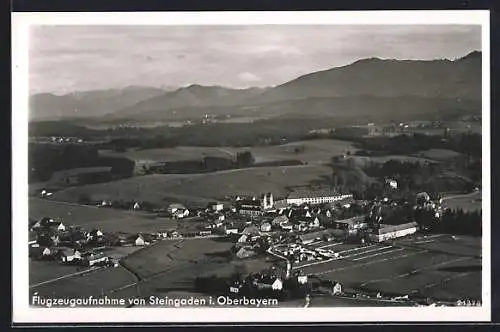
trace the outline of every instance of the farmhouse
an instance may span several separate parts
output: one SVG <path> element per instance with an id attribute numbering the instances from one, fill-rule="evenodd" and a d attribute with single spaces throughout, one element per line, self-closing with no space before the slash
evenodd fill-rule
<path id="1" fill-rule="evenodd" d="M 62 232 L 66 230 L 66 227 L 65 226 L 62 222 L 58 225 L 57 230 Z"/>
<path id="2" fill-rule="evenodd" d="M 257 280 L 255 284 L 259 290 L 267 289 L 271 289 L 275 291 L 281 291 L 283 288 L 283 283 L 281 279 L 279 278 L 274 278 L 267 276 L 266 276 L 261 279 Z"/>
<path id="3" fill-rule="evenodd" d="M 256 254 L 255 251 L 247 249 L 243 247 L 244 248 L 240 248 L 236 253 L 236 256 L 240 259 L 242 259 L 250 257 L 255 255 Z"/>
<path id="4" fill-rule="evenodd" d="M 322 230 L 320 231 L 312 232 L 299 235 L 299 240 L 300 240 L 302 244 L 306 244 L 314 242 L 314 241 L 323 239 L 323 238 L 331 233 L 331 231 L 329 230 Z"/>
<path id="5" fill-rule="evenodd" d="M 103 253 L 100 253 L 96 254 L 91 254 L 85 257 L 86 260 L 89 266 L 93 266 L 97 264 L 102 263 L 108 262 L 109 258 L 105 255 Z"/>
<path id="6" fill-rule="evenodd" d="M 289 220 L 287 216 L 285 215 L 280 215 L 272 220 L 272 225 L 278 226 L 288 222 Z"/>
<path id="7" fill-rule="evenodd" d="M 318 290 L 318 291 L 332 295 L 340 295 L 342 292 L 342 286 L 339 282 L 335 281 L 327 280 L 322 280 L 317 284 L 312 286 Z"/>
<path id="8" fill-rule="evenodd" d="M 341 194 L 333 192 L 327 191 L 297 191 L 290 193 L 286 199 L 287 203 L 292 205 L 313 204 L 320 204 L 336 202 L 342 200 L 353 197 L 352 194 Z"/>
<path id="9" fill-rule="evenodd" d="M 145 240 L 143 236 L 142 235 L 138 235 L 135 241 L 135 245 L 138 246 L 143 246 L 147 244 L 148 244 Z"/>
<path id="10" fill-rule="evenodd" d="M 224 207 L 222 203 L 216 202 L 212 202 L 208 204 L 208 209 L 209 209 L 216 212 L 222 211 Z"/>
<path id="11" fill-rule="evenodd" d="M 271 224 L 266 222 L 264 223 L 260 226 L 260 230 L 263 232 L 267 232 L 271 231 Z"/>
<path id="12" fill-rule="evenodd" d="M 81 254 L 78 250 L 74 250 L 69 248 L 64 248 L 58 252 L 58 256 L 62 263 L 68 263 L 81 260 Z"/>
<path id="13" fill-rule="evenodd" d="M 372 231 L 369 235 L 369 240 L 376 242 L 380 242 L 395 238 L 406 236 L 412 234 L 416 232 L 418 228 L 418 224 L 416 222 L 407 223 L 398 225 L 383 225 L 377 230 Z"/>

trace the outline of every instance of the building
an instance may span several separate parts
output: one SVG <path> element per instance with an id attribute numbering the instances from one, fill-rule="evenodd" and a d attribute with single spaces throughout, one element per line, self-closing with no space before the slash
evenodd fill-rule
<path id="1" fill-rule="evenodd" d="M 275 226 L 279 226 L 288 222 L 289 220 L 287 216 L 285 215 L 282 215 L 278 216 L 272 220 L 271 224 Z"/>
<path id="2" fill-rule="evenodd" d="M 245 227 L 242 232 L 242 234 L 251 235 L 260 234 L 260 233 L 259 229 L 255 226 L 254 225 L 250 225 L 250 226 Z"/>
<path id="3" fill-rule="evenodd" d="M 378 229 L 372 231 L 369 235 L 369 239 L 374 242 L 381 242 L 396 238 L 403 237 L 412 234 L 416 232 L 418 228 L 418 224 L 416 222 L 407 223 L 398 225 L 383 225 Z"/>
<path id="4" fill-rule="evenodd" d="M 247 242 L 248 236 L 247 234 L 242 234 L 244 235 L 241 235 L 237 241 L 239 243 L 243 243 Z"/>
<path id="5" fill-rule="evenodd" d="M 290 193 L 286 199 L 287 204 L 293 205 L 312 204 L 310 205 L 318 204 L 331 203 L 354 197 L 352 194 L 341 194 L 333 192 L 327 191 L 296 191 L 291 193 Z"/>
<path id="6" fill-rule="evenodd" d="M 146 245 L 146 243 L 144 237 L 142 235 L 138 235 L 138 236 L 135 241 L 135 245 L 138 246 L 142 246 Z"/>
<path id="7" fill-rule="evenodd" d="M 274 205 L 274 201 L 272 193 L 267 193 L 263 195 L 260 200 L 255 197 L 248 199 L 241 199 L 236 201 L 237 209 L 239 213 L 243 215 L 254 216 L 262 216 L 267 211 L 273 210 Z"/>
<path id="8" fill-rule="evenodd" d="M 66 248 L 59 251 L 58 254 L 59 259 L 64 263 L 68 263 L 72 262 L 79 261 L 82 259 L 81 253 L 77 250 L 75 250 L 68 248 Z"/>
<path id="9" fill-rule="evenodd" d="M 237 258 L 242 259 L 254 256 L 256 254 L 255 251 L 242 247 L 236 253 Z"/>
<path id="10" fill-rule="evenodd" d="M 339 282 L 335 281 L 327 280 L 322 280 L 317 287 L 317 289 L 321 292 L 326 293 L 332 295 L 338 295 L 342 294 L 342 286 Z"/>
<path id="11" fill-rule="evenodd" d="M 261 223 L 260 230 L 263 232 L 267 232 L 271 231 L 271 224 L 266 222 L 262 224 Z"/>
<path id="12" fill-rule="evenodd" d="M 62 232 L 66 230 L 66 227 L 65 226 L 62 222 L 58 225 L 57 230 Z"/>
<path id="13" fill-rule="evenodd" d="M 229 235 L 230 234 L 238 234 L 238 228 L 232 227 L 227 227 L 225 230 L 225 234 Z"/>
<path id="14" fill-rule="evenodd" d="M 396 180 L 392 179 L 386 179 L 386 183 L 389 187 L 393 189 L 397 189 L 398 188 L 398 184 Z"/>
<path id="15" fill-rule="evenodd" d="M 93 254 L 93 253 L 84 258 L 88 261 L 87 262 L 88 266 L 96 266 L 94 265 L 105 263 L 109 261 L 109 257 L 105 255 L 104 256 L 104 253 Z"/>
<path id="16" fill-rule="evenodd" d="M 259 290 L 270 289 L 274 291 L 281 291 L 283 288 L 283 283 L 281 279 L 279 278 L 275 278 L 267 276 L 257 280 L 255 284 Z"/>
<path id="17" fill-rule="evenodd" d="M 222 211 L 224 209 L 224 205 L 222 203 L 216 202 L 212 202 L 208 204 L 208 209 L 209 209 L 216 212 Z"/>
<path id="18" fill-rule="evenodd" d="M 329 230 L 322 230 L 320 231 L 312 232 L 299 235 L 299 239 L 302 244 L 308 244 L 313 242 L 316 241 L 322 240 L 324 236 L 329 234 L 332 232 Z"/>

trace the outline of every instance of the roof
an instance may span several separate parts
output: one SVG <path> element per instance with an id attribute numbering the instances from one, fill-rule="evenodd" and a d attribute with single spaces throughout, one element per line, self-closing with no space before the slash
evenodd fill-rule
<path id="1" fill-rule="evenodd" d="M 366 222 L 365 221 L 365 215 L 361 216 L 358 216 L 347 219 L 340 220 L 336 220 L 333 222 L 338 223 L 353 225 Z"/>
<path id="2" fill-rule="evenodd" d="M 331 232 L 327 230 L 322 230 L 320 231 L 312 232 L 299 235 L 299 237 L 302 241 L 307 240 L 311 240 L 315 239 L 319 237 L 321 238 L 323 235 L 328 234 Z"/>
<path id="3" fill-rule="evenodd" d="M 170 209 L 185 209 L 185 206 L 179 203 L 174 203 L 172 204 L 171 204 L 167 207 Z"/>
<path id="4" fill-rule="evenodd" d="M 325 197 L 329 197 L 341 195 L 340 193 L 328 190 L 312 191 L 304 190 L 300 190 L 298 191 L 294 191 L 289 194 L 287 198 L 289 199 L 308 198 L 312 197 L 314 198 Z"/>
<path id="5" fill-rule="evenodd" d="M 261 200 L 259 199 L 254 200 L 244 199 L 246 200 L 241 200 L 236 202 L 237 206 L 241 208 L 244 207 L 256 207 L 260 208 L 261 204 Z"/>
<path id="6" fill-rule="evenodd" d="M 415 222 L 409 222 L 411 223 L 407 223 L 396 225 L 390 225 L 382 224 L 381 227 L 376 233 L 380 235 L 385 234 L 392 232 L 408 229 L 410 228 L 417 227 L 418 224 Z"/>

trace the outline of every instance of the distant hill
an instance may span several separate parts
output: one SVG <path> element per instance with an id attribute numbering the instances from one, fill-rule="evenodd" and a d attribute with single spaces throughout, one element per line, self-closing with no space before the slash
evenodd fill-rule
<path id="1" fill-rule="evenodd" d="M 74 117 L 98 117 L 106 114 L 115 112 L 126 107 L 133 105 L 143 100 L 149 99 L 161 94 L 165 93 L 165 89 L 137 86 L 132 86 L 122 89 L 96 90 L 79 92 L 62 95 L 58 95 L 47 93 L 43 93 L 35 94 L 30 97 L 30 119 L 35 120 L 41 120 L 60 119 Z"/>
<path id="2" fill-rule="evenodd" d="M 113 117 L 136 118 L 158 120 L 174 120 L 190 118 L 199 118 L 208 113 L 218 115 L 279 117 L 337 117 L 368 116 L 373 118 L 394 116 L 398 117 L 434 113 L 432 112 L 453 113 L 468 111 L 480 111 L 481 91 L 481 52 L 473 52 L 457 60 L 388 60 L 373 58 L 360 60 L 348 65 L 308 74 L 278 86 L 262 90 L 256 89 L 236 90 L 219 87 L 207 87 L 196 85 L 170 92 L 138 103 L 114 114 Z"/>
<path id="3" fill-rule="evenodd" d="M 112 117 L 124 117 L 148 114 L 152 113 L 158 115 L 157 117 L 162 118 L 169 117 L 174 118 L 178 118 L 177 112 L 170 112 L 173 110 L 188 108 L 201 108 L 224 107 L 238 105 L 242 104 L 248 99 L 261 94 L 266 90 L 262 88 L 232 89 L 219 86 L 212 86 L 190 85 L 190 86 L 167 92 L 163 94 L 141 102 L 116 112 Z M 195 111 L 196 115 L 204 114 L 203 110 L 199 109 Z"/>
<path id="4" fill-rule="evenodd" d="M 359 60 L 349 65 L 305 75 L 276 87 L 254 98 L 251 102 L 259 104 L 287 100 L 294 100 L 314 97 L 331 98 L 338 98 L 360 96 L 386 97 L 390 98 L 408 96 L 427 98 L 436 98 L 451 99 L 456 98 L 481 100 L 481 52 L 473 52 L 464 57 L 456 60 L 432 60 L 428 61 L 406 60 L 386 60 L 374 58 Z"/>

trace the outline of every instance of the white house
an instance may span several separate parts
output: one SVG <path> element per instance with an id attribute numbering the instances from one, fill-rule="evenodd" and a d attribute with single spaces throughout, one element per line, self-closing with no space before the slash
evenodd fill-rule
<path id="1" fill-rule="evenodd" d="M 403 237 L 408 235 L 413 234 L 417 231 L 418 225 L 415 221 L 410 223 L 408 223 L 397 225 L 386 225 L 375 231 L 370 234 L 369 235 L 370 240 L 376 242 L 381 242 L 396 238 Z"/>
<path id="2" fill-rule="evenodd" d="M 386 179 L 386 183 L 389 187 L 393 189 L 397 189 L 398 188 L 398 184 L 396 180 L 392 179 Z"/>
<path id="3" fill-rule="evenodd" d="M 216 212 L 222 211 L 224 207 L 222 203 L 216 202 L 212 203 L 211 202 L 209 208 Z"/>
<path id="4" fill-rule="evenodd" d="M 267 232 L 271 231 L 271 224 L 266 222 L 261 225 L 260 230 L 263 232 Z"/>
<path id="5" fill-rule="evenodd" d="M 65 225 L 61 222 L 58 226 L 57 229 L 59 231 L 65 231 L 66 229 Z"/>
<path id="6" fill-rule="evenodd" d="M 298 277 L 297 275 L 297 280 L 299 284 L 307 284 L 308 280 L 308 279 L 307 275 L 299 275 Z"/>
<path id="7" fill-rule="evenodd" d="M 133 206 L 134 211 L 135 210 L 139 210 L 141 207 L 139 203 L 137 202 L 135 202 Z"/>
<path id="8" fill-rule="evenodd" d="M 43 250 L 42 255 L 43 256 L 50 256 L 52 254 L 52 250 L 51 252 L 50 248 L 47 247 Z"/>
<path id="9" fill-rule="evenodd" d="M 258 280 L 256 284 L 257 288 L 260 289 L 269 289 L 269 288 L 276 291 L 279 291 L 283 289 L 283 283 L 281 279 L 279 278 L 263 278 L 265 279 Z"/>
<path id="10" fill-rule="evenodd" d="M 249 235 L 244 234 L 236 241 L 239 243 L 243 243 L 247 242 L 248 236 Z"/>
<path id="11" fill-rule="evenodd" d="M 105 255 L 102 253 L 98 253 L 100 254 L 91 254 L 91 255 L 86 257 L 87 262 L 89 266 L 93 266 L 99 263 L 106 262 L 110 259 Z"/>
<path id="12" fill-rule="evenodd" d="M 140 235 L 139 234 L 135 241 L 135 245 L 138 246 L 142 246 L 146 245 L 146 243 L 144 239 L 141 235 Z"/>
<path id="13" fill-rule="evenodd" d="M 226 227 L 225 232 L 227 235 L 232 234 L 236 234 L 238 233 L 238 229 L 236 228 L 227 228 Z"/>
<path id="14" fill-rule="evenodd" d="M 285 215 L 280 215 L 273 219 L 271 223 L 274 225 L 278 226 L 282 224 L 287 223 L 289 220 L 287 216 Z"/>

